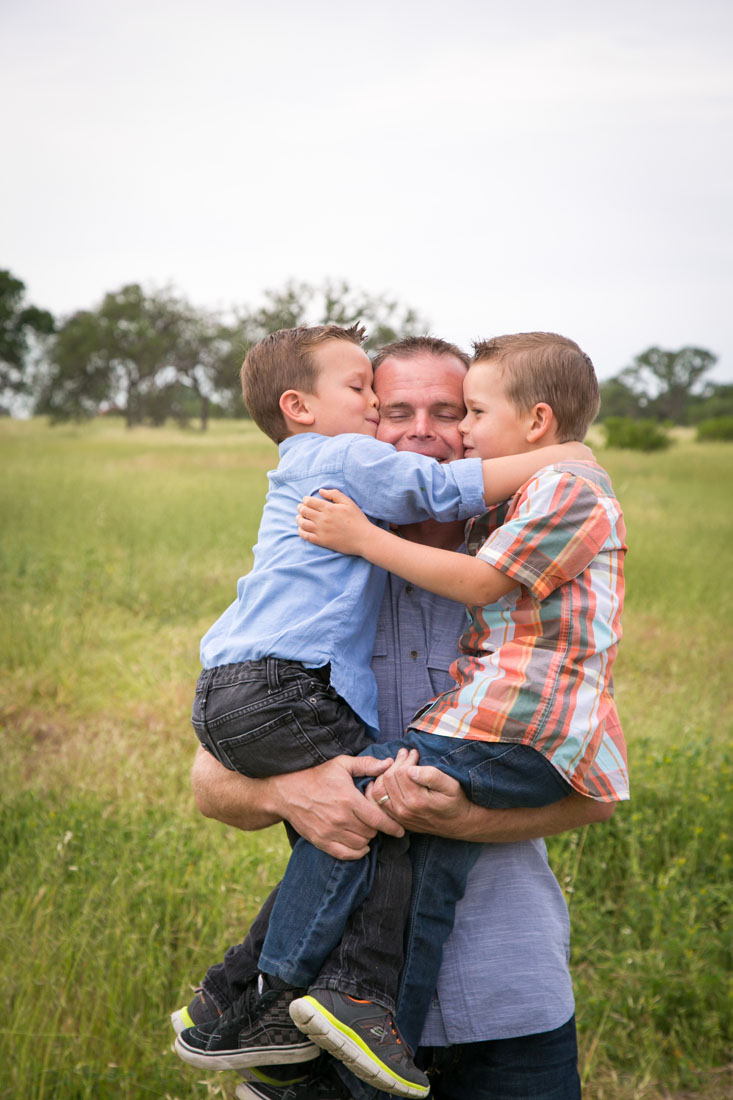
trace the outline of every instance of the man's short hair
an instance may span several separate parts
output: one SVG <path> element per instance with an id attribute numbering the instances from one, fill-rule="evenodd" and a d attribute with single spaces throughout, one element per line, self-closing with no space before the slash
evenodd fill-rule
<path id="1" fill-rule="evenodd" d="M 583 440 L 600 407 L 600 391 L 592 362 L 574 341 L 554 333 L 531 332 L 502 336 L 474 344 L 473 363 L 496 361 L 502 368 L 506 396 L 519 412 L 526 412 L 541 401 L 552 408 L 556 420 L 559 441 Z"/>
<path id="2" fill-rule="evenodd" d="M 319 370 L 314 352 L 317 347 L 330 340 L 347 340 L 360 347 L 364 339 L 365 329 L 358 323 L 346 328 L 333 324 L 308 327 L 303 326 L 279 330 L 268 335 L 250 349 L 241 368 L 241 382 L 244 402 L 252 418 L 261 430 L 278 444 L 288 436 L 288 428 L 279 406 L 280 396 L 290 388 L 311 394 L 315 391 Z"/>
<path id="3" fill-rule="evenodd" d="M 373 359 L 372 363 L 374 371 L 388 358 L 409 359 L 425 353 L 437 356 L 454 356 L 468 368 L 471 360 L 467 353 L 454 344 L 436 337 L 425 335 L 420 336 L 409 336 L 383 346 Z"/>

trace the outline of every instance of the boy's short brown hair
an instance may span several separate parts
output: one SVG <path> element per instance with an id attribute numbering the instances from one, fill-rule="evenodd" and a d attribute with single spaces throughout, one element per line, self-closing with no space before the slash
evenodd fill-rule
<path id="1" fill-rule="evenodd" d="M 600 407 L 600 391 L 592 362 L 574 341 L 554 333 L 531 332 L 502 336 L 474 344 L 473 363 L 496 361 L 502 365 L 506 396 L 519 412 L 525 412 L 541 401 L 552 408 L 557 424 L 559 442 L 583 440 Z"/>
<path id="2" fill-rule="evenodd" d="M 460 348 L 454 344 L 439 338 L 427 335 L 414 335 L 397 340 L 381 347 L 372 360 L 374 371 L 388 358 L 409 359 L 421 354 L 430 354 L 436 356 L 454 356 L 468 368 L 470 364 L 470 357 Z"/>
<path id="3" fill-rule="evenodd" d="M 357 323 L 348 328 L 332 324 L 309 327 L 304 326 L 279 330 L 265 337 L 250 349 L 241 368 L 241 380 L 244 403 L 257 426 L 279 445 L 288 435 L 286 423 L 279 406 L 280 396 L 290 388 L 312 394 L 315 390 L 319 368 L 313 352 L 320 345 L 331 339 L 346 340 L 360 346 L 365 336 L 364 327 Z"/>

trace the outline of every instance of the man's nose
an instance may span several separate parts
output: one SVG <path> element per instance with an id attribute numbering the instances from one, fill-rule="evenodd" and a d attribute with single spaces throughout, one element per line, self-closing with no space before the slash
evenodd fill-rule
<path id="1" fill-rule="evenodd" d="M 431 437 L 435 434 L 433 429 L 432 422 L 429 416 L 426 412 L 416 412 L 412 421 L 410 434 L 420 438 L 427 438 Z"/>

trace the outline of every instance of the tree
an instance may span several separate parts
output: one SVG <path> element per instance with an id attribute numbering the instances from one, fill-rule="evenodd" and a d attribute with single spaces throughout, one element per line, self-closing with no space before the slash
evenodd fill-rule
<path id="1" fill-rule="evenodd" d="M 42 338 L 54 332 L 55 322 L 51 313 L 25 303 L 25 284 L 6 269 L 0 269 L 0 396 L 4 403 L 12 403 L 13 397 L 29 395 L 32 391 L 44 342 Z"/>
<path id="2" fill-rule="evenodd" d="M 93 415 L 106 405 L 122 409 L 128 427 L 141 423 L 147 414 L 146 400 L 171 381 L 162 374 L 172 363 L 178 334 L 179 308 L 178 301 L 167 292 L 145 293 L 138 284 L 131 284 L 106 295 L 99 309 L 75 313 L 60 329 L 52 353 L 53 369 L 39 408 L 50 413 L 53 419 L 82 418 Z"/>
<path id="3" fill-rule="evenodd" d="M 637 420 L 645 410 L 646 400 L 643 394 L 639 394 L 625 381 L 623 373 L 600 384 L 601 405 L 599 415 L 599 420 L 603 421 L 610 417 L 632 418 Z"/>
<path id="4" fill-rule="evenodd" d="M 106 295 L 98 309 L 76 312 L 63 323 L 54 342 L 50 373 L 36 410 L 49 413 L 54 420 L 89 417 L 108 407 L 123 411 L 128 427 L 146 421 L 159 424 L 171 415 L 183 423 L 196 409 L 205 430 L 212 404 L 228 413 L 245 415 L 239 380 L 240 367 L 249 347 L 274 330 L 308 324 L 365 322 L 370 334 L 367 349 L 404 335 L 425 330 L 415 310 L 405 309 L 389 297 L 352 290 L 346 282 L 326 281 L 321 287 L 290 281 L 283 289 L 266 292 L 264 303 L 256 309 L 243 309 L 225 322 L 218 314 L 199 309 L 170 290 L 146 291 L 134 283 Z"/>
<path id="5" fill-rule="evenodd" d="M 675 351 L 668 351 L 655 346 L 635 357 L 633 364 L 618 376 L 648 398 L 647 411 L 660 419 L 666 419 L 676 423 L 686 423 L 689 402 L 698 382 L 717 362 L 717 357 L 705 349 L 687 346 Z"/>
<path id="6" fill-rule="evenodd" d="M 171 366 L 175 371 L 179 386 L 186 388 L 195 395 L 202 430 L 206 430 L 212 403 L 230 412 L 235 411 L 235 397 L 241 402 L 239 372 L 245 352 L 242 348 L 242 338 L 239 326 L 225 324 L 217 314 L 195 308 L 187 302 L 179 301 L 175 340 L 171 355 Z M 180 414 L 172 412 L 179 420 Z"/>
<path id="7" fill-rule="evenodd" d="M 401 306 L 397 300 L 385 294 L 375 295 L 353 287 L 345 280 L 327 280 L 318 286 L 304 282 L 290 281 L 281 290 L 267 290 L 265 304 L 257 310 L 245 313 L 243 319 L 245 340 L 249 346 L 276 330 L 305 324 L 316 325 L 332 323 L 347 327 L 357 322 L 363 323 L 368 331 L 364 349 L 371 351 L 398 338 L 425 332 L 428 327 L 427 322 L 413 308 Z"/>
<path id="8" fill-rule="evenodd" d="M 725 417 L 733 417 L 733 384 L 707 382 L 703 388 L 701 394 L 695 396 L 688 410 L 688 422 L 694 424 L 707 419 Z"/>

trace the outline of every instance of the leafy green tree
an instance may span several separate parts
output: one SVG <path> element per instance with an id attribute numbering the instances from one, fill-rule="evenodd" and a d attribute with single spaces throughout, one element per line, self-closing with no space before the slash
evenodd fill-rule
<path id="1" fill-rule="evenodd" d="M 245 313 L 242 319 L 248 347 L 275 330 L 306 324 L 314 325 L 334 323 L 346 327 L 361 321 L 368 331 L 364 349 L 371 351 L 398 338 L 425 332 L 429 325 L 413 308 L 403 306 L 395 299 L 385 294 L 376 295 L 353 287 L 345 280 L 327 280 L 318 286 L 304 282 L 290 281 L 281 290 L 267 290 L 264 304 L 259 309 Z"/>
<path id="2" fill-rule="evenodd" d="M 120 409 L 124 414 L 128 427 L 141 423 L 146 417 L 146 401 L 171 379 L 163 374 L 170 367 L 174 357 L 180 314 L 178 301 L 167 292 L 145 293 L 138 284 L 131 284 L 106 295 L 98 310 L 77 312 L 61 327 L 53 348 L 51 376 L 39 408 L 51 414 L 53 419 L 82 418 L 93 415 L 106 405 Z"/>
<path id="3" fill-rule="evenodd" d="M 50 415 L 52 422 L 73 419 L 81 420 L 95 415 L 103 404 L 114 405 L 110 366 L 98 345 L 98 320 L 91 311 L 79 311 L 65 321 L 58 332 L 52 349 L 50 370 L 36 402 L 36 411 Z"/>
<path id="4" fill-rule="evenodd" d="M 229 412 L 239 410 L 235 403 L 237 398 L 241 404 L 239 371 L 246 351 L 240 325 L 226 325 L 217 314 L 195 308 L 186 302 L 179 302 L 177 329 L 171 360 L 179 384 L 190 391 L 195 397 L 202 430 L 206 430 L 212 405 Z M 170 414 L 182 419 L 178 412 L 172 409 Z"/>
<path id="5" fill-rule="evenodd" d="M 51 313 L 25 302 L 25 284 L 6 269 L 0 269 L 0 395 L 4 402 L 11 403 L 14 397 L 30 395 L 35 385 L 40 366 L 40 360 L 45 344 L 44 338 L 54 332 L 55 322 Z"/>
<path id="6" fill-rule="evenodd" d="M 733 417 L 733 384 L 708 382 L 700 395 L 696 395 L 690 405 L 688 412 L 688 422 L 695 424 L 707 419 L 725 417 Z"/>
<path id="7" fill-rule="evenodd" d="M 622 380 L 647 398 L 647 413 L 661 420 L 669 420 L 675 423 L 686 423 L 690 401 L 700 380 L 717 362 L 717 357 L 707 350 L 696 347 L 686 346 L 676 351 L 670 351 L 654 346 L 635 357 L 631 366 L 621 373 Z"/>
<path id="8" fill-rule="evenodd" d="M 640 394 L 625 381 L 622 374 L 600 383 L 601 405 L 599 415 L 599 420 L 604 421 L 609 417 L 617 417 L 637 419 L 643 415 L 647 401 L 644 395 Z"/>
<path id="9" fill-rule="evenodd" d="M 327 281 L 319 287 L 291 280 L 283 289 L 266 292 L 264 303 L 256 309 L 243 309 L 226 322 L 217 314 L 197 308 L 169 290 L 146 292 L 136 283 L 107 294 L 98 309 L 76 312 L 63 323 L 55 340 L 49 377 L 36 409 L 49 413 L 54 420 L 89 417 L 106 408 L 122 411 L 129 427 L 145 420 L 158 425 L 171 415 L 183 423 L 196 409 L 204 430 L 212 409 L 217 408 L 228 414 L 246 414 L 241 398 L 239 371 L 248 348 L 272 331 L 301 324 L 338 323 L 345 326 L 363 320 L 370 334 L 367 349 L 427 327 L 414 310 L 404 308 L 386 296 L 352 290 L 346 282 Z"/>

